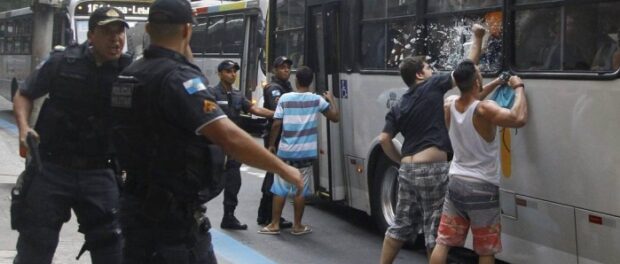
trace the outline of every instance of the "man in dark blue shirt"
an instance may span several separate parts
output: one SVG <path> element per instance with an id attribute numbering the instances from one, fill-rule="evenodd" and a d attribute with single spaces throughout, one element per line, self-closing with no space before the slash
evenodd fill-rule
<path id="1" fill-rule="evenodd" d="M 234 89 L 232 85 L 235 83 L 238 71 L 240 67 L 237 63 L 231 60 L 224 60 L 217 67 L 220 83 L 214 87 L 210 88 L 211 93 L 215 98 L 217 103 L 226 114 L 237 126 L 241 126 L 241 112 L 249 113 L 266 118 L 273 118 L 273 111 L 255 106 L 238 90 Z M 241 186 L 241 175 L 240 171 L 241 163 L 233 159 L 228 159 L 225 168 L 223 177 L 224 183 L 224 215 L 221 224 L 221 228 L 227 229 L 246 230 L 248 225 L 242 223 L 235 217 L 234 212 L 238 204 L 238 200 L 237 196 Z"/>

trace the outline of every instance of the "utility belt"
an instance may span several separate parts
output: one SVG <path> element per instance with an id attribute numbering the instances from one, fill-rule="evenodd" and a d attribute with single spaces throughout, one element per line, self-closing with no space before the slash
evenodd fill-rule
<path id="1" fill-rule="evenodd" d="M 130 195 L 141 202 L 141 214 L 150 222 L 156 226 L 165 225 L 169 229 L 170 225 L 177 226 L 181 229 L 187 229 L 187 232 L 177 232 L 173 234 L 164 235 L 169 243 L 174 244 L 186 239 L 196 233 L 203 233 L 208 231 L 211 227 L 210 223 L 204 214 L 206 209 L 205 207 L 199 204 L 199 201 L 191 201 L 181 200 L 170 191 L 155 184 L 149 186 L 139 183 L 133 183 L 129 181 L 124 190 L 125 193 Z"/>
<path id="2" fill-rule="evenodd" d="M 109 158 L 101 156 L 95 157 L 64 156 L 48 154 L 41 157 L 44 162 L 48 162 L 65 168 L 77 170 L 93 170 L 113 168 L 111 161 Z"/>
<path id="3" fill-rule="evenodd" d="M 284 162 L 296 168 L 303 168 L 308 167 L 313 165 L 315 159 L 305 159 L 301 160 L 284 160 Z"/>

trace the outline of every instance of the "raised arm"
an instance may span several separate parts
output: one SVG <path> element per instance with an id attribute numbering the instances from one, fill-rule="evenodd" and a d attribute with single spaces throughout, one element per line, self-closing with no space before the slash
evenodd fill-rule
<path id="1" fill-rule="evenodd" d="M 498 126 L 516 128 L 524 126 L 526 124 L 528 115 L 527 102 L 524 91 L 524 85 L 522 80 L 518 76 L 514 76 L 509 79 L 509 84 L 515 91 L 515 101 L 513 107 L 510 109 L 506 109 L 501 107 L 492 101 L 482 101 L 477 109 L 477 113 L 493 124 Z"/>
<path id="2" fill-rule="evenodd" d="M 331 91 L 326 91 L 323 95 L 325 99 L 329 102 L 329 107 L 327 111 L 323 112 L 327 119 L 333 122 L 339 122 L 339 111 L 337 103 L 332 94 Z"/>
<path id="3" fill-rule="evenodd" d="M 472 44 L 470 48 L 468 59 L 472 60 L 475 64 L 479 64 L 479 61 L 481 53 L 482 43 L 482 39 L 486 33 L 486 29 L 479 24 L 474 24 L 471 30 L 473 35 Z"/>
<path id="4" fill-rule="evenodd" d="M 478 100 L 483 100 L 496 88 L 502 84 L 503 84 L 503 81 L 499 78 L 497 78 L 483 86 L 483 90 L 479 93 L 479 97 Z"/>

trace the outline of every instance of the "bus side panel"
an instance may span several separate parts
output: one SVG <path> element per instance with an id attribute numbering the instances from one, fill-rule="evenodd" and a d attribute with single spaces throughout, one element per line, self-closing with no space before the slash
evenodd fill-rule
<path id="1" fill-rule="evenodd" d="M 620 259 L 620 251 L 617 249 L 620 244 L 620 218 L 579 209 L 576 209 L 577 238 L 578 244 L 579 260 L 579 264 L 609 263 L 617 263 Z"/>
<path id="2" fill-rule="evenodd" d="M 512 177 L 502 177 L 502 187 L 519 194 L 579 208 L 583 208 L 611 215 L 620 215 L 620 193 L 616 190 L 620 189 L 620 141 L 617 133 L 620 129 L 620 80 L 607 81 L 571 80 L 540 80 L 526 79 L 529 119 L 525 127 L 512 132 Z"/>
<path id="3" fill-rule="evenodd" d="M 341 98 L 341 120 L 345 135 L 342 142 L 344 156 L 367 157 L 376 144 L 371 144 L 381 132 L 385 122 L 385 115 L 388 110 L 388 104 L 400 97 L 407 90 L 398 75 L 390 76 L 378 75 L 353 73 L 355 74 L 340 74 L 340 80 L 346 82 L 346 89 L 342 89 L 343 84 L 341 83 L 341 94 L 346 93 L 346 98 Z M 357 180 L 358 175 L 354 173 L 349 173 L 348 177 L 351 197 L 347 204 L 356 209 L 365 211 L 370 214 L 370 189 L 367 178 Z M 362 175 L 372 175 L 373 171 L 367 171 Z M 367 165 L 377 161 L 366 160 Z"/>
<path id="4" fill-rule="evenodd" d="M 575 213 L 573 208 L 536 199 L 516 195 L 517 203 L 517 218 L 501 216 L 502 232 L 501 236 L 503 247 L 503 251 L 497 255 L 498 259 L 512 263 L 563 263 L 568 264 L 573 263 L 577 263 L 577 254 L 575 228 Z"/>

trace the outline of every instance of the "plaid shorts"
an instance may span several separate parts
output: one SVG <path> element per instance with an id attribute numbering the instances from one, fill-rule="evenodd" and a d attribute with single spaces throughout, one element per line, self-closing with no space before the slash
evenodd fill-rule
<path id="1" fill-rule="evenodd" d="M 422 229 L 424 233 L 426 247 L 431 250 L 435 245 L 435 241 L 448 181 L 449 162 L 442 162 L 440 163 L 428 163 L 424 164 L 406 163 L 401 164 L 399 171 L 399 186 L 395 220 L 394 224 L 390 226 L 386 232 L 386 236 L 401 241 L 405 241 L 416 236 Z"/>
<path id="2" fill-rule="evenodd" d="M 473 243 L 474 251 L 479 255 L 493 255 L 501 251 L 502 248 L 500 236 L 501 232 L 499 200 L 499 187 L 493 184 L 472 178 L 452 175 L 450 180 L 442 214 L 437 238 L 436 242 L 443 245 L 460 247 L 464 245 L 467 234 L 470 227 L 473 235 Z"/>

